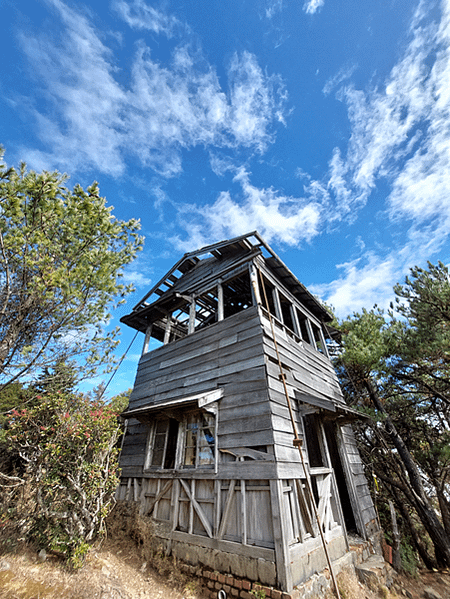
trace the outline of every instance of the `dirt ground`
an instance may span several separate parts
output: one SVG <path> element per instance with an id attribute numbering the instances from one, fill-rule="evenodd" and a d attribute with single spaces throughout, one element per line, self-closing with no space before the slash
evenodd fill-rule
<path id="1" fill-rule="evenodd" d="M 11 554 L 0 555 L 0 599 L 204 599 L 206 595 L 197 578 L 188 577 L 171 558 L 149 551 L 144 544 L 150 532 L 142 522 L 128 526 L 123 525 L 123 515 L 116 512 L 110 519 L 108 536 L 102 545 L 92 549 L 84 566 L 80 571 L 71 572 L 53 555 L 38 554 L 36 549 L 21 547 Z M 412 599 L 450 599 L 450 571 L 422 572 L 417 577 L 397 576 L 389 590 L 378 583 L 371 589 L 364 586 L 354 576 L 344 572 L 337 576 L 342 599 L 392 599 L 398 597 Z M 430 589 L 439 594 L 434 596 L 430 594 Z M 327 599 L 334 596 L 328 592 Z"/>

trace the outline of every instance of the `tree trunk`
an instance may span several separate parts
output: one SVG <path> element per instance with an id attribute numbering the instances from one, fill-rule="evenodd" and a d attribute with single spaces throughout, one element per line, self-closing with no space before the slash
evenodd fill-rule
<path id="1" fill-rule="evenodd" d="M 389 415 L 386 411 L 379 397 L 378 392 L 373 384 L 371 380 L 366 380 L 365 385 L 374 406 L 384 416 L 385 429 L 394 446 L 397 450 L 398 454 L 404 465 L 409 477 L 410 486 L 415 498 L 415 505 L 417 512 L 433 543 L 435 550 L 436 560 L 445 567 L 450 567 L 450 540 L 441 523 L 424 490 L 419 470 L 412 457 L 403 440 L 397 431 Z"/>

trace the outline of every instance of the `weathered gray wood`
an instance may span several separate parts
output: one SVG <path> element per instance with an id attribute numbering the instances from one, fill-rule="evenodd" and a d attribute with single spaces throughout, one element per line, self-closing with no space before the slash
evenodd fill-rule
<path id="1" fill-rule="evenodd" d="M 286 524 L 284 519 L 283 500 L 283 494 L 281 486 L 281 480 L 270 481 L 271 493 L 272 511 L 276 561 L 277 565 L 277 581 L 281 589 L 288 589 L 292 588 L 292 575 L 290 565 L 290 559 L 287 540 Z"/>
<path id="2" fill-rule="evenodd" d="M 183 479 L 179 479 L 190 501 L 190 504 L 197 514 L 203 525 L 209 537 L 212 538 L 213 536 L 213 532 L 211 526 L 198 502 L 194 497 L 195 491 L 195 482 L 193 479 L 191 482 L 191 489 Z M 192 523 L 190 523 L 190 535 L 191 533 Z"/>
<path id="3" fill-rule="evenodd" d="M 243 545 L 239 543 L 200 536 L 192 535 L 183 532 L 177 531 L 170 534 L 162 531 L 158 534 L 163 538 L 172 538 L 173 540 L 189 544 L 202 546 L 217 550 L 253 558 L 257 559 L 259 558 L 271 562 L 275 562 L 275 553 L 273 549 L 255 546 Z"/>
<path id="4" fill-rule="evenodd" d="M 236 481 L 231 479 L 230 483 L 225 503 L 225 507 L 223 515 L 220 524 L 217 537 L 220 541 L 224 537 L 228 523 L 229 518 L 234 497 Z"/>

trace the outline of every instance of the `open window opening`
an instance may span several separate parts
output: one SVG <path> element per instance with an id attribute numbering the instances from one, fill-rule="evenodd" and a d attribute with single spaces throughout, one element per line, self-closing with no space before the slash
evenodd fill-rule
<path id="1" fill-rule="evenodd" d="M 293 307 L 291 302 L 281 294 L 279 294 L 280 304 L 282 314 L 283 322 L 289 329 L 295 332 L 294 321 L 293 323 L 292 312 Z"/>
<path id="2" fill-rule="evenodd" d="M 304 431 L 309 464 L 310 468 L 320 468 L 326 466 L 319 438 L 320 432 L 318 419 L 316 414 L 304 414 L 303 419 Z"/>
<path id="3" fill-rule="evenodd" d="M 325 355 L 327 355 L 327 348 L 325 343 L 325 339 L 322 331 L 317 325 L 311 322 L 311 327 L 315 344 L 316 347 L 318 351 Z"/>
<path id="4" fill-rule="evenodd" d="M 179 425 L 178 421 L 172 418 L 162 418 L 155 421 L 153 435 L 150 441 L 150 446 L 148 449 L 146 468 L 165 469 L 172 469 L 175 467 L 177 442 Z"/>
<path id="5" fill-rule="evenodd" d="M 232 279 L 222 283 L 223 295 L 223 301 L 224 317 L 226 318 L 251 307 L 253 302 L 252 297 L 250 278 L 248 270 L 247 270 L 240 275 Z"/>
<path id="6" fill-rule="evenodd" d="M 277 317 L 277 315 L 274 298 L 275 286 L 262 274 L 263 284 L 263 289 L 261 294 L 264 307 L 269 310 L 270 314 L 275 317 Z M 267 307 L 266 302 L 268 305 Z"/>
<path id="7" fill-rule="evenodd" d="M 300 328 L 300 333 L 303 341 L 309 344 L 313 344 L 310 336 L 310 331 L 308 325 L 308 320 L 306 316 L 301 311 L 296 308 L 297 316 Z"/>

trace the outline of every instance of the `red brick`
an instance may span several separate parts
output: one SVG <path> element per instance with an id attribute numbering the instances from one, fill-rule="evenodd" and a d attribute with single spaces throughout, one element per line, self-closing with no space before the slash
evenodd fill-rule
<path id="1" fill-rule="evenodd" d="M 218 579 L 218 574 L 215 572 L 211 572 L 210 578 L 212 579 L 210 580 L 217 581 Z"/>
<path id="2" fill-rule="evenodd" d="M 232 588 L 231 591 L 231 595 L 234 597 L 238 597 L 239 595 L 239 590 L 235 588 Z"/>
<path id="3" fill-rule="evenodd" d="M 250 591 L 252 586 L 251 582 L 244 580 L 242 582 L 242 589 L 246 591 Z M 280 598 L 281 599 L 281 595 Z"/>
<path id="4" fill-rule="evenodd" d="M 223 587 L 223 590 L 228 594 L 230 593 L 231 589 L 231 587 L 230 586 L 225 584 Z"/>
<path id="5" fill-rule="evenodd" d="M 283 595 L 281 591 L 274 589 L 272 589 L 271 594 L 271 598 L 274 599 L 282 599 L 282 595 Z"/>
<path id="6" fill-rule="evenodd" d="M 226 579 L 225 575 L 221 574 L 219 574 L 218 577 L 218 581 L 223 584 L 224 582 L 225 584 L 225 579 Z"/>
<path id="7" fill-rule="evenodd" d="M 216 582 L 215 585 L 215 589 L 218 590 L 222 589 L 222 583 L 218 582 Z"/>
<path id="8" fill-rule="evenodd" d="M 232 585 L 238 589 L 242 589 L 242 580 L 238 579 L 234 579 L 234 584 Z"/>
<path id="9" fill-rule="evenodd" d="M 206 579 L 210 579 L 211 577 L 211 572 L 209 571 L 203 571 L 202 576 Z"/>
<path id="10" fill-rule="evenodd" d="M 233 586 L 234 584 L 234 578 L 231 576 L 226 576 L 226 584 L 231 585 L 229 586 Z"/>
<path id="11" fill-rule="evenodd" d="M 210 581 L 212 580 L 208 581 L 207 585 L 209 589 L 214 589 L 214 585 L 215 585 L 214 581 Z"/>

